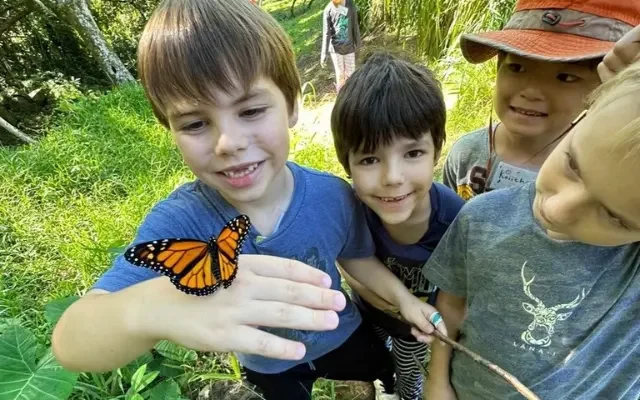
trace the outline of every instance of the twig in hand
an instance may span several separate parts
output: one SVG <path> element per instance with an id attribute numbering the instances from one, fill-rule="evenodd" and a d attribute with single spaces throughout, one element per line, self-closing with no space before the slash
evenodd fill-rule
<path id="1" fill-rule="evenodd" d="M 516 378 L 498 366 L 485 359 L 476 353 L 470 350 L 464 346 L 451 339 L 436 329 L 434 329 L 433 335 L 441 341 L 462 352 L 469 356 L 475 361 L 483 365 L 500 376 L 511 385 L 528 400 L 540 400 L 539 397 L 524 385 Z"/>
<path id="2" fill-rule="evenodd" d="M 528 400 L 540 400 L 540 398 L 523 384 L 515 377 L 504 370 L 495 364 L 494 364 L 462 345 L 451 339 L 434 327 L 432 335 L 455 349 L 464 353 L 478 363 L 483 365 L 501 377 L 511 385 Z M 387 311 L 386 313 L 410 325 L 419 331 L 421 331 L 421 329 L 405 320 L 401 315 Z M 424 374 L 426 371 L 415 355 L 414 360 Z"/>

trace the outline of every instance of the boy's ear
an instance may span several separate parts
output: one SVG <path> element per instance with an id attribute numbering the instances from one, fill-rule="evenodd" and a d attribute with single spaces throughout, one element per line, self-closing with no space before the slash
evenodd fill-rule
<path id="1" fill-rule="evenodd" d="M 293 109 L 289 117 L 289 129 L 293 128 L 296 124 L 298 120 L 298 112 L 299 108 L 298 105 L 298 101 L 296 100 L 293 105 Z"/>

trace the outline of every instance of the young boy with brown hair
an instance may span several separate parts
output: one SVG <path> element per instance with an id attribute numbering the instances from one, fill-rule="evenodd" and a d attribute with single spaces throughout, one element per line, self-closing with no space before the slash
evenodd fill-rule
<path id="1" fill-rule="evenodd" d="M 539 168 L 561 139 L 584 108 L 584 97 L 600 84 L 597 66 L 604 56 L 624 34 L 640 23 L 640 2 L 612 0 L 548 0 L 519 0 L 513 15 L 502 31 L 463 35 L 461 41 L 462 54 L 472 63 L 482 63 L 498 55 L 498 69 L 493 104 L 499 122 L 463 136 L 453 146 L 444 165 L 443 182 L 466 200 L 486 191 L 535 181 Z"/>
<path id="2" fill-rule="evenodd" d="M 542 399 L 640 399 L 640 323 L 640 185 L 637 179 L 640 168 L 640 64 L 636 63 L 600 87 L 584 118 L 563 138 L 544 162 L 535 181 L 478 196 L 465 205 L 425 267 L 424 274 L 441 289 L 438 305 L 452 338 L 510 372 Z M 433 347 L 428 386 L 429 399 L 515 399 L 521 396 L 499 377 L 465 355 L 451 353 L 451 348 L 437 345 Z"/>
<path id="3" fill-rule="evenodd" d="M 147 24 L 140 41 L 138 57 L 139 76 L 158 120 L 171 131 L 182 157 L 197 179 L 184 185 L 154 206 L 137 231 L 134 244 L 169 238 L 191 238 L 204 241 L 219 233 L 227 222 L 240 214 L 249 216 L 252 226 L 242 249 L 245 253 L 299 260 L 324 272 L 330 279 L 332 290 L 341 291 L 336 262 L 379 296 L 399 307 L 404 317 L 428 333 L 434 330 L 428 319 L 435 310 L 412 295 L 397 278 L 375 259 L 373 243 L 362 211 L 347 183 L 337 177 L 288 162 L 290 128 L 296 125 L 300 82 L 291 45 L 283 30 L 271 16 L 246 0 L 163 0 Z M 328 379 L 392 382 L 393 367 L 387 350 L 370 328 L 363 324 L 357 308 L 340 294 L 317 291 L 310 284 L 308 293 L 282 279 L 284 274 L 250 285 L 250 274 L 241 275 L 246 268 L 260 274 L 256 259 L 241 259 L 239 276 L 230 287 L 204 297 L 189 296 L 175 289 L 169 280 L 149 269 L 133 266 L 121 255 L 88 294 L 67 310 L 56 327 L 52 338 L 55 354 L 66 368 L 87 371 L 107 370 L 126 364 L 164 338 L 193 349 L 237 351 L 249 381 L 256 384 L 267 399 L 310 399 L 313 384 L 320 376 Z M 284 307 L 282 299 L 291 303 L 320 309 L 312 314 L 302 307 Z M 304 274 L 290 269 L 297 264 L 289 263 L 290 279 L 299 282 Z M 245 308 L 233 301 L 252 297 L 258 299 Z M 276 336 L 287 340 L 270 349 Z M 314 275 L 306 281 L 317 284 L 320 276 Z M 318 302 L 318 294 L 328 296 Z"/>
<path id="4" fill-rule="evenodd" d="M 446 107 L 440 85 L 428 69 L 384 53 L 375 53 L 354 73 L 338 95 L 332 114 L 332 130 L 338 159 L 352 179 L 355 192 L 360 200 L 376 247 L 376 256 L 414 295 L 435 306 L 437 288 L 422 276 L 421 269 L 464 203 L 452 190 L 441 184 L 433 181 L 433 171 L 445 140 Z M 345 278 L 354 290 L 352 297 L 360 309 L 366 322 L 373 324 L 379 335 L 385 339 L 391 338 L 398 393 L 402 400 L 421 400 L 423 390 L 423 375 L 419 363 L 425 364 L 427 346 L 412 334 L 411 326 L 388 314 L 396 310 L 347 274 Z"/>

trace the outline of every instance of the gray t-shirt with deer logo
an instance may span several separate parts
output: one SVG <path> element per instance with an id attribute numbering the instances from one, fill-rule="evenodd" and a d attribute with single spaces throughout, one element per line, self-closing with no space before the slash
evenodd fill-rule
<path id="1" fill-rule="evenodd" d="M 467 299 L 468 315 L 461 329 L 459 342 L 511 373 L 543 399 L 640 399 L 640 243 L 616 247 L 597 247 L 574 242 L 562 242 L 549 239 L 533 217 L 532 204 L 535 193 L 534 183 L 520 186 L 494 191 L 475 197 L 465 205 L 424 268 L 423 273 L 442 290 Z M 459 399 L 521 399 L 521 395 L 501 378 L 462 353 L 453 352 L 451 381 Z"/>

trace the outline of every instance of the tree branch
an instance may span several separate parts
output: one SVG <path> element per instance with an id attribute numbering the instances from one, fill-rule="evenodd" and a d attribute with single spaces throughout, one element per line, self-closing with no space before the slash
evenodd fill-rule
<path id="1" fill-rule="evenodd" d="M 1 117 L 0 118 L 0 127 L 4 129 L 17 138 L 22 141 L 28 143 L 32 144 L 36 141 L 16 128 L 8 122 Z"/>
<path id="2" fill-rule="evenodd" d="M 498 375 L 511 385 L 528 400 L 540 400 L 539 397 L 524 385 L 515 377 L 496 365 L 485 359 L 479 355 L 453 340 L 436 329 L 434 329 L 433 335 L 443 342 L 449 345 L 455 349 L 464 353 L 478 363 L 483 365 Z"/>
<path id="3" fill-rule="evenodd" d="M 515 377 L 496 365 L 485 359 L 476 353 L 446 336 L 436 328 L 434 330 L 432 335 L 457 350 L 462 352 L 473 359 L 473 360 L 487 368 L 498 375 L 511 385 L 528 400 L 540 400 L 540 398 L 523 384 Z M 400 315 L 395 313 L 384 311 L 389 315 L 411 326 L 420 331 L 420 329 L 406 320 Z M 418 366 L 424 372 L 423 366 L 415 356 L 414 361 L 418 360 Z"/>
<path id="4" fill-rule="evenodd" d="M 43 4 L 41 0 L 26 0 L 26 1 L 30 6 L 35 8 L 36 7 L 40 9 L 46 14 L 51 17 L 58 18 L 58 17 L 54 11 L 50 8 L 44 4 Z"/>
<path id="5" fill-rule="evenodd" d="M 0 35 L 1 35 L 8 30 L 14 25 L 32 12 L 34 10 L 28 4 L 26 8 L 17 12 L 10 18 L 1 25 L 0 26 Z"/>

